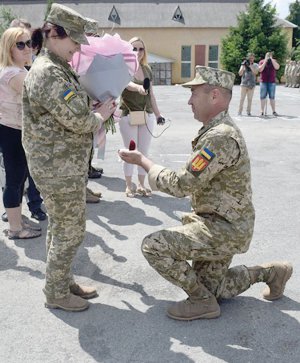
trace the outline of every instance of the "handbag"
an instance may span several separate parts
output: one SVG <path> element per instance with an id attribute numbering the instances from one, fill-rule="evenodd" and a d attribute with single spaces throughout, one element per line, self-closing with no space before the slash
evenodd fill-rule
<path id="1" fill-rule="evenodd" d="M 145 125 L 146 123 L 146 115 L 145 110 L 143 111 L 129 111 L 129 124 L 132 126 Z"/>
<path id="2" fill-rule="evenodd" d="M 129 107 L 127 105 L 123 99 L 123 102 L 126 108 L 128 109 L 129 113 L 129 124 L 132 126 L 146 125 L 147 124 L 146 113 L 146 105 L 144 106 L 144 110 L 140 111 L 131 111 Z"/>

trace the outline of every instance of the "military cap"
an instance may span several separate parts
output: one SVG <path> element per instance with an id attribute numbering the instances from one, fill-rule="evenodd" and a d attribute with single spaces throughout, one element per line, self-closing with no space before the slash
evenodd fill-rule
<path id="1" fill-rule="evenodd" d="M 201 66 L 196 66 L 195 73 L 196 73 L 195 78 L 191 81 L 185 83 L 181 86 L 190 88 L 194 86 L 205 84 L 222 87 L 231 90 L 233 87 L 235 76 L 233 73 L 219 69 L 209 67 Z"/>
<path id="2" fill-rule="evenodd" d="M 85 32 L 89 34 L 93 34 L 93 35 L 98 33 L 99 25 L 98 27 L 98 22 L 96 20 L 88 18 L 86 18 Z"/>
<path id="3" fill-rule="evenodd" d="M 74 10 L 61 4 L 53 3 L 51 7 L 50 11 L 47 17 L 46 21 L 56 25 L 62 26 L 65 30 L 68 36 L 74 41 L 80 44 L 89 44 L 87 39 L 85 35 L 86 31 L 86 27 L 91 23 L 91 19 L 87 19 L 80 14 Z"/>

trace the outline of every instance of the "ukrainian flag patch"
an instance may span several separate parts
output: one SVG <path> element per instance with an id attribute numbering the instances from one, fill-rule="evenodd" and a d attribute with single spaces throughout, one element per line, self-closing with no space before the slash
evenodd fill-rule
<path id="1" fill-rule="evenodd" d="M 70 88 L 68 89 L 63 93 L 63 97 L 66 102 L 69 102 L 75 95 L 75 94 Z"/>
<path id="2" fill-rule="evenodd" d="M 206 160 L 211 161 L 211 158 L 212 160 L 215 156 L 215 154 L 207 148 L 204 148 L 200 150 L 200 154 L 206 158 Z"/>
<path id="3" fill-rule="evenodd" d="M 215 156 L 215 155 L 212 151 L 207 148 L 204 148 L 200 150 L 200 151 L 194 158 L 191 163 L 191 170 L 194 172 L 200 172 L 204 170 L 209 164 Z"/>

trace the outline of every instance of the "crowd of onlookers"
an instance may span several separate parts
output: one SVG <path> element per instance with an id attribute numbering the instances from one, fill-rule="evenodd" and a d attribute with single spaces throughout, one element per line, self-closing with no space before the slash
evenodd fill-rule
<path id="1" fill-rule="evenodd" d="M 299 88 L 300 86 L 300 61 L 291 60 L 287 60 L 285 68 L 285 74 L 284 72 L 285 78 L 285 85 L 286 87 Z"/>

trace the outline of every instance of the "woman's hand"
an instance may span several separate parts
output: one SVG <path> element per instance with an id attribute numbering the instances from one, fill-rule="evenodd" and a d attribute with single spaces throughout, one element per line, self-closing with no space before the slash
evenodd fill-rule
<path id="1" fill-rule="evenodd" d="M 94 112 L 99 113 L 104 121 L 106 121 L 115 111 L 117 107 L 117 105 L 113 98 L 112 100 L 112 98 L 109 99 L 103 103 L 100 103 L 100 102 L 95 105 Z"/>
<path id="2" fill-rule="evenodd" d="M 144 95 L 144 96 L 148 94 L 148 90 L 146 91 L 143 86 L 144 85 L 137 85 L 137 92 L 142 95 Z"/>

